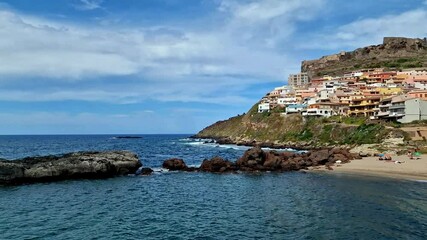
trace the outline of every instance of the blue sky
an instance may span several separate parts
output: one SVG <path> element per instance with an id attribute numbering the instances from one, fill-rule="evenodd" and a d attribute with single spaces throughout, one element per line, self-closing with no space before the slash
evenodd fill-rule
<path id="1" fill-rule="evenodd" d="M 285 84 L 288 74 L 298 72 L 302 60 L 316 58 L 343 50 L 350 50 L 367 45 L 379 44 L 385 36 L 427 37 L 427 0 L 362 0 L 358 1 L 324 0 L 148 0 L 0 0 L 0 134 L 165 133 L 193 133 L 214 122 L 245 112 L 271 88 Z"/>

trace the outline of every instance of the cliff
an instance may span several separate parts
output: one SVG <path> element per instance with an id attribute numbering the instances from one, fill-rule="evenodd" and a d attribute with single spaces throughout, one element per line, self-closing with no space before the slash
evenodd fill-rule
<path id="1" fill-rule="evenodd" d="M 345 72 L 363 68 L 378 68 L 382 67 L 389 68 L 406 68 L 427 67 L 427 42 L 426 38 L 422 39 L 417 38 L 385 37 L 382 44 L 359 48 L 350 52 L 343 52 L 336 54 L 321 57 L 320 59 L 303 61 L 301 67 L 301 72 L 307 72 L 312 77 L 327 75 L 335 76 Z"/>
<path id="2" fill-rule="evenodd" d="M 259 144 L 263 146 L 274 147 L 290 147 L 300 149 L 306 149 L 319 148 L 330 146 L 370 144 L 381 143 L 384 139 L 392 137 L 405 137 L 404 133 L 398 129 L 388 128 L 379 124 L 371 124 L 365 123 L 363 119 L 356 119 L 352 118 L 344 119 L 337 117 L 333 117 L 328 119 L 322 118 L 303 118 L 300 114 L 282 116 L 279 112 L 265 113 L 257 113 L 257 103 L 244 115 L 234 117 L 224 121 L 220 121 L 204 129 L 194 136 L 198 138 L 212 138 L 217 140 L 221 143 L 232 143 L 246 145 L 255 145 Z"/>

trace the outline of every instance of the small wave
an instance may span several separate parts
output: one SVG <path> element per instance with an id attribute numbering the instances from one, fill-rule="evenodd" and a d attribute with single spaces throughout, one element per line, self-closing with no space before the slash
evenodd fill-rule
<path id="1" fill-rule="evenodd" d="M 185 139 L 180 139 L 177 141 L 184 142 L 188 142 L 193 140 L 189 138 L 183 138 Z"/>
<path id="2" fill-rule="evenodd" d="M 158 168 L 152 168 L 153 172 L 156 173 L 164 173 L 169 172 L 169 170 L 161 167 L 156 167 Z"/>
<path id="3" fill-rule="evenodd" d="M 411 179 L 411 181 L 413 181 L 421 183 L 427 183 L 427 180 L 421 180 L 415 179 Z"/>
<path id="4" fill-rule="evenodd" d="M 203 142 L 190 142 L 185 144 L 189 145 L 202 145 L 205 143 Z"/>

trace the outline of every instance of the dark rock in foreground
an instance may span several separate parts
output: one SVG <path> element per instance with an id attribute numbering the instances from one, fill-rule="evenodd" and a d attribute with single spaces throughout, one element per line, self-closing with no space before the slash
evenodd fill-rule
<path id="1" fill-rule="evenodd" d="M 122 175 L 133 174 L 142 166 L 136 154 L 126 151 L 112 151 L 108 152 L 80 152 L 67 154 L 59 156 L 33 157 L 13 161 L 3 160 L 0 161 L 0 184 L 16 184 L 40 182 L 46 182 L 73 179 L 93 179 L 108 178 Z"/>

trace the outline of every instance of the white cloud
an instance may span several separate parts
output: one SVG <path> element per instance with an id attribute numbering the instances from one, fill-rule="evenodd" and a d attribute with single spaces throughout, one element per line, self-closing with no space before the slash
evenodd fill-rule
<path id="1" fill-rule="evenodd" d="M 284 81 L 286 77 L 285 69 L 298 69 L 299 59 L 290 58 L 285 52 L 278 51 L 275 46 L 292 33 L 296 22 L 305 20 L 315 15 L 324 1 L 316 0 L 309 4 L 294 0 L 284 1 L 271 0 L 253 1 L 244 4 L 230 0 L 223 0 L 220 9 L 227 17 L 225 21 L 208 29 L 198 30 L 173 26 L 128 27 L 122 28 L 111 26 L 84 26 L 67 22 L 56 21 L 18 13 L 11 10 L 0 10 L 0 80 L 0 84 L 7 85 L 9 89 L 3 88 L 0 99 L 18 101 L 49 101 L 64 100 L 109 101 L 121 103 L 139 102 L 149 98 L 163 101 L 187 101 L 248 103 L 248 99 L 240 95 L 242 90 L 253 84 Z M 38 80 L 43 87 L 37 88 L 27 88 L 23 81 L 35 81 L 28 78 Z M 102 1 L 83 1 L 88 9 L 99 7 Z"/>
<path id="2" fill-rule="evenodd" d="M 423 23 L 427 23 L 427 9 L 420 8 L 395 15 L 386 15 L 374 18 L 361 19 L 339 27 L 332 32 L 317 33 L 317 36 L 310 38 L 315 40 L 315 42 L 305 43 L 299 47 L 313 49 L 328 49 L 351 48 L 357 48 L 369 45 L 382 43 L 383 37 L 392 36 L 399 36 L 406 37 L 421 38 L 427 35 L 427 28 L 421 27 Z"/>
<path id="3" fill-rule="evenodd" d="M 309 20 L 318 15 L 322 8 L 325 4 L 327 0 L 313 0 L 309 2 L 297 0 L 273 0 L 251 1 L 242 4 L 240 1 L 230 0 L 223 0 L 219 8 L 221 11 L 231 13 L 231 18 L 228 27 L 234 33 L 233 37 L 243 41 L 257 41 L 265 47 L 275 48 L 284 42 L 289 41 L 289 37 L 294 33 L 296 27 L 296 23 Z"/>
<path id="4" fill-rule="evenodd" d="M 79 4 L 74 5 L 76 9 L 81 10 L 92 10 L 101 8 L 101 4 L 103 3 L 103 0 L 79 0 Z"/>

